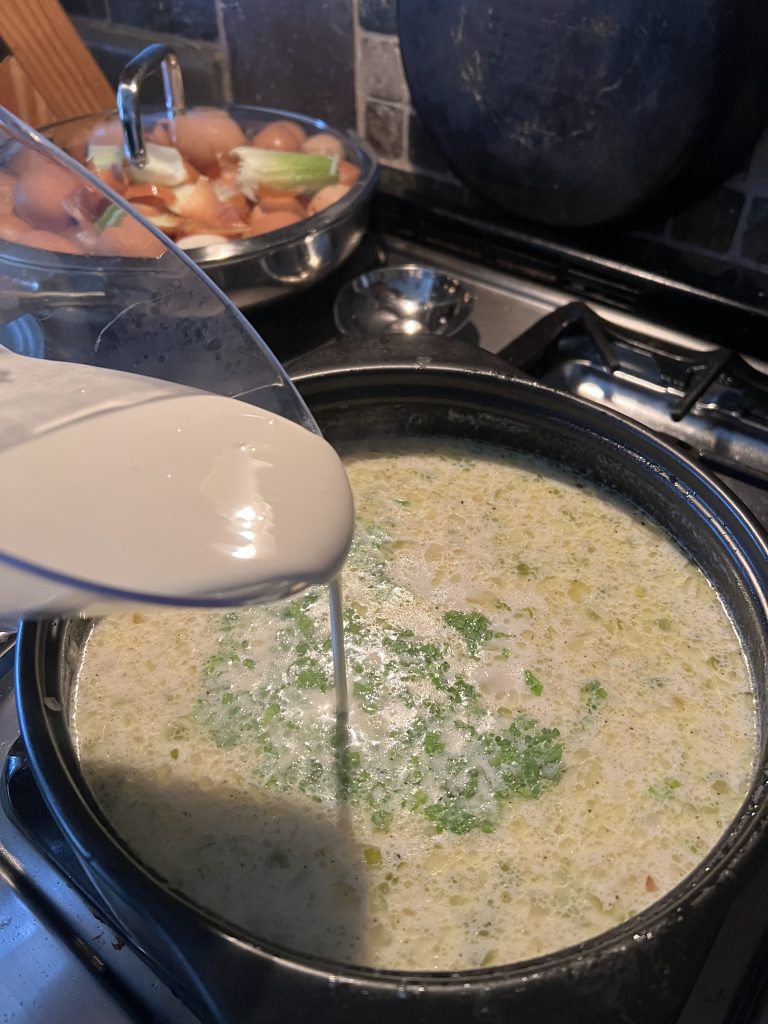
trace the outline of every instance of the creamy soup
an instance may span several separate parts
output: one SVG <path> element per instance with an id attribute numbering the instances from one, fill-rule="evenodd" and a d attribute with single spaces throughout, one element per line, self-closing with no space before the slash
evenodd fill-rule
<path id="1" fill-rule="evenodd" d="M 736 634 L 716 594 L 690 560 L 645 515 L 544 462 L 445 439 L 429 445 L 401 442 L 349 451 L 345 460 L 357 504 L 357 533 L 344 575 L 347 666 L 352 693 L 348 729 L 336 726 L 326 591 L 309 591 L 281 604 L 217 614 L 169 613 L 108 618 L 95 625 L 84 654 L 74 705 L 76 734 L 86 775 L 109 820 L 134 851 L 172 886 L 251 934 L 306 953 L 383 968 L 450 970 L 502 964 L 546 953 L 596 935 L 642 910 L 686 876 L 721 836 L 745 797 L 756 752 L 754 692 Z"/>

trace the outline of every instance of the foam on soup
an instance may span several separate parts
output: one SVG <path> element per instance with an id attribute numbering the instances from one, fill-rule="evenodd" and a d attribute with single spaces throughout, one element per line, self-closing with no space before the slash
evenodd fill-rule
<path id="1" fill-rule="evenodd" d="M 337 729 L 326 594 L 311 590 L 287 602 L 221 614 L 178 612 L 108 618 L 96 624 L 85 649 L 73 709 L 80 758 L 94 793 L 119 834 L 169 884 L 252 935 L 299 951 L 351 963 L 410 970 L 456 970 L 508 963 L 554 951 L 624 922 L 683 879 L 722 835 L 746 796 L 756 753 L 756 702 L 738 637 L 716 593 L 683 552 L 643 513 L 543 461 L 482 445 L 449 441 L 395 442 L 349 450 L 345 462 L 356 499 L 358 530 L 344 575 L 347 669 L 352 690 L 349 730 Z"/>

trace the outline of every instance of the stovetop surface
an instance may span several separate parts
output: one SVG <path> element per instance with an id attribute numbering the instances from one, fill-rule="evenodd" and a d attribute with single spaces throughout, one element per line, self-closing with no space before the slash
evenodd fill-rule
<path id="1" fill-rule="evenodd" d="M 98 900 L 61 841 L 37 795 L 22 753 L 14 745 L 18 736 L 9 665 L 0 663 L 0 762 L 11 768 L 12 783 L 5 787 L 0 812 L 0 1022 L 18 1024 L 152 1024 L 194 1024 L 195 1019 L 126 942 L 97 905 Z M 250 318 L 280 360 L 300 367 L 303 358 L 337 336 L 332 310 L 333 298 L 343 283 L 372 266 L 415 262 L 443 269 L 459 277 L 474 293 L 473 317 L 457 336 L 465 343 L 469 365 L 478 347 L 514 360 L 521 336 L 531 342 L 535 325 L 575 299 L 548 279 L 515 276 L 498 267 L 397 237 L 369 234 L 350 262 L 323 285 L 271 308 L 253 311 Z M 768 950 L 768 864 L 734 904 L 705 971 L 679 1024 L 768 1024 L 763 962 Z M 653 339 L 653 345 L 683 353 L 695 368 L 707 364 L 727 341 L 652 323 L 629 303 L 621 307 L 588 295 L 588 309 L 613 341 Z M 629 370 L 614 367 L 609 373 L 590 349 L 595 341 L 579 327 L 564 334 L 564 358 L 535 367 L 540 379 L 599 401 L 619 393 Z M 728 446 L 718 443 L 706 458 L 763 522 L 768 524 L 768 474 L 745 473 Z M 679 403 L 689 382 L 671 378 L 657 381 L 656 404 L 645 402 L 646 415 L 658 415 L 660 405 Z M 685 432 L 692 420 L 689 414 L 680 420 L 681 428 L 665 422 L 661 431 L 688 450 L 700 448 L 697 437 Z M 714 381 L 695 399 L 694 415 L 712 403 L 712 388 L 724 386 Z M 413 339 L 414 355 L 418 354 L 418 338 Z M 48 854 L 63 868 L 53 866 Z"/>

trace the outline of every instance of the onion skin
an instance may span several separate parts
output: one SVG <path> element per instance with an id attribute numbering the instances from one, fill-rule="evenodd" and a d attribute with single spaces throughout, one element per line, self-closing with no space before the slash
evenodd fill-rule
<path id="1" fill-rule="evenodd" d="M 33 228 L 55 232 L 65 229 L 73 222 L 64 207 L 65 200 L 80 187 L 80 180 L 70 172 L 46 160 L 30 164 L 18 180 L 14 190 L 14 212 Z"/>
<path id="2" fill-rule="evenodd" d="M 18 238 L 18 243 L 43 250 L 76 255 L 83 253 L 83 249 L 74 241 L 54 232 L 42 230 L 28 230 Z"/>
<path id="3" fill-rule="evenodd" d="M 341 160 L 338 169 L 339 179 L 339 183 L 346 186 L 350 186 L 354 184 L 360 176 L 360 170 L 358 166 L 346 160 Z"/>
<path id="4" fill-rule="evenodd" d="M 10 212 L 4 213 L 0 217 L 0 239 L 14 243 L 19 242 L 22 236 L 30 232 L 30 228 L 28 224 Z"/>
<path id="5" fill-rule="evenodd" d="M 95 237 L 92 251 L 97 254 L 107 256 L 122 256 L 152 258 L 160 256 L 166 249 L 162 242 L 133 217 L 126 214 L 117 225 L 106 228 Z"/>
<path id="6" fill-rule="evenodd" d="M 121 172 L 120 168 L 99 169 L 93 167 L 89 167 L 92 173 L 104 183 L 108 187 L 120 195 L 125 195 L 127 191 L 126 183 L 122 178 L 118 177 L 116 172 Z"/>
<path id="7" fill-rule="evenodd" d="M 328 186 L 318 191 L 311 199 L 308 205 L 308 210 L 309 214 L 313 214 L 321 212 L 340 200 L 349 192 L 349 185 L 337 184 Z"/>
<path id="8" fill-rule="evenodd" d="M 296 152 L 301 149 L 302 141 L 296 132 L 284 121 L 278 121 L 268 125 L 256 134 L 252 141 L 252 145 L 258 148 L 262 148 Z"/>
<path id="9" fill-rule="evenodd" d="M 293 213 L 301 218 L 307 215 L 307 209 L 296 196 L 289 191 L 279 190 L 263 185 L 259 193 L 259 205 L 264 213 L 283 211 Z"/>
<path id="10" fill-rule="evenodd" d="M 140 202 L 159 207 L 169 207 L 174 200 L 174 190 L 166 186 L 144 183 L 129 185 L 125 190 L 125 198 L 132 202 Z"/>
<path id="11" fill-rule="evenodd" d="M 277 211 L 269 213 L 257 212 L 259 207 L 256 207 L 251 216 L 251 235 L 261 235 L 275 231 L 299 222 L 302 218 L 294 213 L 287 211 Z"/>
<path id="12" fill-rule="evenodd" d="M 168 126 L 168 135 L 182 154 L 196 169 L 204 174 L 215 174 L 218 168 L 218 160 L 219 156 L 247 143 L 246 136 L 237 123 L 224 111 L 208 108 L 196 108 L 174 118 Z"/>
<path id="13" fill-rule="evenodd" d="M 0 172 L 0 214 L 9 214 L 12 212 L 14 203 L 14 193 L 17 179 L 14 176 L 4 172 Z"/>
<path id="14" fill-rule="evenodd" d="M 197 234 L 193 235 L 189 234 L 180 238 L 177 243 L 182 250 L 193 249 L 216 244 L 226 243 L 227 239 L 223 236 L 214 234 Z"/>
<path id="15" fill-rule="evenodd" d="M 343 143 L 335 136 L 329 133 L 318 133 L 308 138 L 303 144 L 301 148 L 303 152 L 310 154 L 315 154 L 327 156 L 335 158 L 340 161 L 344 159 L 345 153 Z"/>

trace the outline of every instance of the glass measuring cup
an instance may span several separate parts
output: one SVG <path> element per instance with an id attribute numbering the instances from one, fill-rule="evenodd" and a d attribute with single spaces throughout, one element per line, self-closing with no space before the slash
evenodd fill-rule
<path id="1" fill-rule="evenodd" d="M 241 314 L 195 265 L 108 186 L 109 172 L 97 178 L 13 116 L 0 109 L 0 346 L 19 356 L 118 371 L 173 384 L 237 398 L 317 433 L 314 420 L 274 356 Z M 59 573 L 18 558 L 4 546 L 0 512 L 0 626 L 12 623 L 22 614 L 50 614 L 71 611 L 102 612 L 135 601 L 138 595 Z M 59 391 L 55 376 L 47 399 L 37 394 L 37 415 L 51 419 L 60 414 L 72 386 L 62 365 Z M 0 377 L 0 416 L 12 408 Z M 0 450 L 15 442 L 13 430 L 0 430 Z M 173 595 L 152 595 L 153 603 L 175 604 Z M 228 598 L 199 601 L 207 606 L 234 603 Z M 117 400 L 125 402 L 126 391 L 118 389 Z M 4 501 L 14 501 L 10 487 Z"/>

